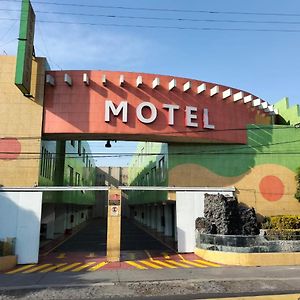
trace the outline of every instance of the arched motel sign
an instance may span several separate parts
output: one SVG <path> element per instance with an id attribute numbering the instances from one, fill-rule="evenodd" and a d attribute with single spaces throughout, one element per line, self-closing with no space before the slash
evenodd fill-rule
<path id="1" fill-rule="evenodd" d="M 224 86 L 196 80 L 162 75 L 127 72 L 99 71 L 49 71 L 46 75 L 46 81 L 44 105 L 43 138 L 53 139 L 107 139 L 130 140 L 143 140 L 169 142 L 195 142 L 246 143 L 246 129 L 248 124 L 270 124 L 276 111 L 272 105 L 247 92 Z"/>

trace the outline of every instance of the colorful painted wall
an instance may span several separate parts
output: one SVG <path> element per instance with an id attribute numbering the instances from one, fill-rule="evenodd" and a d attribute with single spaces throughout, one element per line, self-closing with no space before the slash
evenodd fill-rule
<path id="1" fill-rule="evenodd" d="M 39 179 L 41 138 L 43 109 L 45 68 L 47 70 L 47 63 L 45 58 L 37 58 L 32 61 L 32 70 L 31 91 L 33 98 L 25 97 L 14 84 L 16 63 L 16 58 L 9 56 L 0 56 L 0 152 L 0 186 L 33 186 L 37 184 Z"/>
<path id="2" fill-rule="evenodd" d="M 300 203 L 294 197 L 296 190 L 296 170 L 300 165 L 300 128 L 283 125 L 249 125 L 247 129 L 248 142 L 246 145 L 206 144 L 171 143 L 160 148 L 162 144 L 156 143 L 156 151 L 167 158 L 167 169 L 166 180 L 160 185 L 173 186 L 226 187 L 232 186 L 236 188 L 239 201 L 255 208 L 258 214 L 264 215 L 300 214 Z M 153 181 L 148 184 L 144 181 L 147 174 L 151 174 L 151 170 L 161 156 L 147 155 L 152 152 L 147 150 L 141 160 L 142 151 L 147 143 L 140 143 L 137 152 L 129 169 L 130 185 L 155 185 Z M 130 195 L 129 200 L 130 204 L 138 204 L 162 202 L 169 200 L 176 200 L 175 194 L 160 194 L 160 197 L 149 192 L 136 192 Z"/>
<path id="3" fill-rule="evenodd" d="M 248 145 L 203 145 L 173 144 L 169 144 L 169 185 L 182 186 L 206 186 L 210 187 L 231 186 L 236 187 L 239 201 L 254 207 L 259 214 L 266 215 L 270 215 L 291 214 L 300 213 L 300 204 L 294 197 L 296 189 L 295 172 L 300 165 L 300 129 L 290 126 L 262 126 L 252 125 L 247 128 L 248 140 Z"/>

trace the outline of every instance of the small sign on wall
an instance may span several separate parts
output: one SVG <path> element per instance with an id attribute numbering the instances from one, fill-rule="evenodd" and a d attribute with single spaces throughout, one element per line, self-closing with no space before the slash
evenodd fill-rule
<path id="1" fill-rule="evenodd" d="M 108 195 L 108 212 L 109 216 L 116 217 L 120 216 L 121 214 L 121 191 L 117 189 L 110 189 Z"/>
<path id="2" fill-rule="evenodd" d="M 119 206 L 113 205 L 114 206 L 110 206 L 110 215 L 115 217 L 118 216 L 119 216 Z"/>

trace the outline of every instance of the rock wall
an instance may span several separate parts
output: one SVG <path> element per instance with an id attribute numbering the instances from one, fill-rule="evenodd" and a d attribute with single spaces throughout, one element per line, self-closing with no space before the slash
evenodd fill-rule
<path id="1" fill-rule="evenodd" d="M 220 194 L 215 195 L 205 194 L 204 205 L 204 218 L 198 218 L 196 221 L 196 228 L 202 233 L 214 234 L 231 235 L 255 235 L 259 234 L 259 229 L 257 221 L 256 214 L 254 208 L 250 208 L 243 205 L 239 204 L 235 197 L 226 197 Z"/>

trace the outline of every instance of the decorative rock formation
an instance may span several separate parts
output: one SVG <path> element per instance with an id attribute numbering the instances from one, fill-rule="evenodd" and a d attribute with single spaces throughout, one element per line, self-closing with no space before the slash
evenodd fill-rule
<path id="1" fill-rule="evenodd" d="M 205 233 L 211 234 L 234 235 L 255 235 L 259 234 L 259 229 L 257 221 L 256 214 L 254 208 L 249 208 L 243 205 L 239 204 L 235 197 L 227 197 L 223 195 L 219 194 L 215 195 L 205 194 L 204 203 L 204 218 L 198 218 L 196 221 L 196 227 L 200 232 Z"/>

